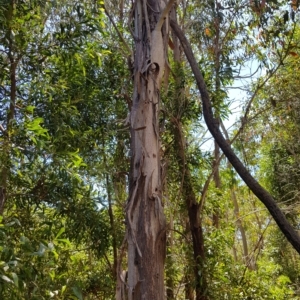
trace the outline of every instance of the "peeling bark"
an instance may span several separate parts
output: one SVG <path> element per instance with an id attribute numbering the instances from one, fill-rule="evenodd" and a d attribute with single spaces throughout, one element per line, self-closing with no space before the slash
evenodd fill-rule
<path id="1" fill-rule="evenodd" d="M 158 117 L 160 98 L 160 89 L 166 61 L 166 51 L 163 32 L 166 34 L 167 29 L 161 30 L 168 13 L 168 9 L 174 1 L 170 1 L 165 9 L 164 1 L 158 0 L 136 0 L 134 6 L 134 28 L 133 32 L 135 43 L 134 70 L 134 87 L 133 102 L 130 114 L 131 148 L 131 173 L 129 187 L 129 196 L 126 208 L 126 217 L 128 248 L 128 300 L 139 300 L 144 299 L 159 300 L 163 299 L 165 294 L 164 281 L 164 265 L 166 246 L 166 225 L 162 202 L 162 190 L 159 134 Z"/>

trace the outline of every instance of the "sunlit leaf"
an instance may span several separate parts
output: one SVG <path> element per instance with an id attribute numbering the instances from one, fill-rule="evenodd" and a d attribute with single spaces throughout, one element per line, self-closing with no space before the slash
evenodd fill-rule
<path id="1" fill-rule="evenodd" d="M 55 238 L 56 239 L 62 235 L 65 231 L 65 227 L 62 227 L 57 234 Z"/>
<path id="2" fill-rule="evenodd" d="M 10 278 L 5 275 L 0 275 L 0 279 L 1 278 L 5 281 L 9 283 L 12 283 L 13 282 Z"/>

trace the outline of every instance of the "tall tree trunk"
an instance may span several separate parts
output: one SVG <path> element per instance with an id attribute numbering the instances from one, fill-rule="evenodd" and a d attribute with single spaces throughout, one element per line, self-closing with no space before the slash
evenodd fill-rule
<path id="1" fill-rule="evenodd" d="M 183 270 L 184 274 L 183 276 L 185 300 L 195 300 L 195 283 L 194 285 L 195 279 L 195 275 L 194 273 L 195 269 L 193 268 L 194 264 L 192 253 L 189 248 L 185 250 L 185 257 L 186 265 Z M 191 239 L 192 241 L 190 226 L 188 217 L 185 221 L 185 229 L 184 233 L 185 237 L 187 243 L 192 244 Z"/>
<path id="2" fill-rule="evenodd" d="M 188 227 L 191 233 L 192 237 L 194 260 L 194 278 L 195 284 L 192 284 L 195 288 L 196 296 L 196 300 L 203 300 L 207 299 L 206 295 L 207 289 L 204 267 L 205 252 L 204 251 L 204 243 L 201 220 L 199 212 L 199 204 L 198 204 L 192 183 L 192 177 L 189 169 L 188 168 L 186 154 L 186 144 L 183 132 L 183 126 L 181 122 L 181 107 L 186 100 L 182 97 L 184 93 L 181 82 L 182 78 L 176 77 L 176 86 L 180 89 L 174 93 L 176 94 L 173 100 L 176 104 L 178 111 L 175 113 L 177 117 L 171 120 L 173 124 L 174 148 L 177 158 L 179 170 L 183 177 L 182 182 L 182 196 L 185 202 L 188 213 L 189 221 Z M 172 36 L 174 48 L 174 60 L 180 68 L 181 62 L 181 55 L 179 47 L 179 42 L 174 32 L 172 32 Z M 186 298 L 191 300 L 194 296 L 194 291 L 191 289 L 191 282 L 186 282 Z M 176 20 L 176 13 L 174 8 L 171 13 L 171 19 Z"/>
<path id="3" fill-rule="evenodd" d="M 160 97 L 160 89 L 165 63 L 166 50 L 164 42 L 164 34 L 166 30 L 163 26 L 164 21 L 174 1 L 170 1 L 164 9 L 164 2 L 160 0 L 136 0 L 134 4 L 134 28 L 133 33 L 135 44 L 134 71 L 134 87 L 133 102 L 130 114 L 131 148 L 131 167 L 129 187 L 129 196 L 126 208 L 126 217 L 128 248 L 128 300 L 139 300 L 144 299 L 159 300 L 163 299 L 165 294 L 164 281 L 164 265 L 166 246 L 166 226 L 162 203 L 162 191 L 159 134 L 158 117 Z"/>
<path id="4" fill-rule="evenodd" d="M 193 247 L 194 261 L 194 275 L 196 296 L 196 300 L 207 300 L 207 287 L 204 269 L 205 252 L 204 251 L 204 241 L 201 221 L 199 211 L 199 204 L 197 201 L 193 186 L 192 185 L 192 179 L 191 174 L 186 162 L 186 155 L 185 142 L 184 135 L 182 129 L 182 124 L 178 120 L 174 120 L 173 128 L 174 130 L 174 147 L 176 152 L 178 164 L 180 171 L 183 175 L 182 193 L 185 201 L 188 212 L 189 221 L 189 225 L 192 236 Z"/>

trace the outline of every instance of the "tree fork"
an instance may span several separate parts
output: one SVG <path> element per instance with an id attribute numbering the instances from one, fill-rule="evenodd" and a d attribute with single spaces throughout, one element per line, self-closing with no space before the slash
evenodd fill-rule
<path id="1" fill-rule="evenodd" d="M 218 126 L 218 121 L 214 118 L 210 99 L 203 76 L 202 75 L 196 61 L 190 45 L 177 23 L 171 19 L 170 24 L 173 30 L 179 39 L 181 43 L 196 80 L 197 85 L 201 95 L 204 118 L 210 132 L 222 150 L 225 155 L 239 175 L 250 189 L 267 208 L 282 232 L 298 253 L 300 254 L 300 237 L 296 231 L 288 221 L 283 213 L 280 209 L 272 196 L 256 181 L 236 155 L 223 136 Z"/>

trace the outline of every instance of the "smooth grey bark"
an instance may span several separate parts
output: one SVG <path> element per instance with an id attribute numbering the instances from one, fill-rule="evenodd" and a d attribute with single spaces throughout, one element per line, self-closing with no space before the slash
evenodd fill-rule
<path id="1" fill-rule="evenodd" d="M 285 236 L 299 254 L 300 254 L 300 237 L 297 232 L 288 221 L 274 199 L 256 180 L 249 172 L 234 152 L 231 147 L 223 136 L 218 126 L 218 121 L 213 114 L 211 102 L 204 79 L 199 68 L 190 45 L 177 23 L 173 19 L 169 23 L 182 44 L 184 51 L 196 80 L 197 85 L 201 95 L 204 119 L 210 132 L 218 144 L 229 161 L 249 188 L 266 207 Z"/>

